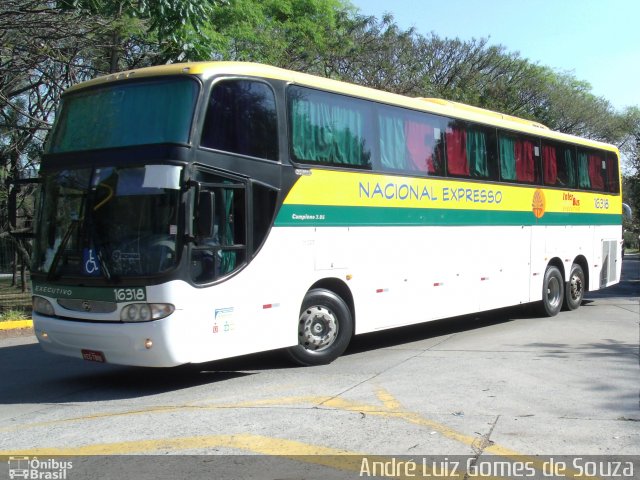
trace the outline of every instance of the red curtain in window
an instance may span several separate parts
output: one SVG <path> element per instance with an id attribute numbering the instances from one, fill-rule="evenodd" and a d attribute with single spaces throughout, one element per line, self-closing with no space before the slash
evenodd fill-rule
<path id="1" fill-rule="evenodd" d="M 466 130 L 455 128 L 448 128 L 446 134 L 446 141 L 448 172 L 455 175 L 462 175 L 469 176 L 469 167 L 466 156 Z"/>
<path id="2" fill-rule="evenodd" d="M 524 140 L 517 140 L 515 146 L 516 168 L 516 178 L 518 181 L 531 182 L 535 181 L 534 152 L 534 146 L 532 142 Z"/>
<path id="3" fill-rule="evenodd" d="M 410 121 L 405 121 L 404 125 L 407 149 L 413 165 L 420 171 L 425 171 L 429 173 L 435 173 L 433 161 L 433 127 L 426 124 Z"/>
<path id="4" fill-rule="evenodd" d="M 557 165 L 556 148 L 548 145 L 543 145 L 542 149 L 542 153 L 544 174 L 544 183 L 548 185 L 555 185 L 557 180 Z"/>
<path id="5" fill-rule="evenodd" d="M 589 162 L 588 166 L 589 178 L 591 183 L 591 187 L 596 190 L 604 190 L 604 180 L 602 176 L 602 158 L 597 155 L 589 155 Z"/>

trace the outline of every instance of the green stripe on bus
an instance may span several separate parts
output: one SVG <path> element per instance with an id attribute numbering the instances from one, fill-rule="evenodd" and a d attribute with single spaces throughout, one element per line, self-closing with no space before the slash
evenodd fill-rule
<path id="1" fill-rule="evenodd" d="M 621 214 L 568 213 L 547 212 L 538 220 L 532 212 L 474 210 L 427 209 L 380 207 L 329 206 L 315 205 L 283 205 L 276 219 L 275 226 L 469 226 L 476 225 L 499 226 L 532 225 L 621 225 Z"/>
<path id="2" fill-rule="evenodd" d="M 35 295 L 40 295 L 53 298 L 64 299 L 74 299 L 113 302 L 136 301 L 146 301 L 146 287 L 90 287 L 72 286 L 53 284 L 34 280 L 32 283 L 32 293 Z"/>

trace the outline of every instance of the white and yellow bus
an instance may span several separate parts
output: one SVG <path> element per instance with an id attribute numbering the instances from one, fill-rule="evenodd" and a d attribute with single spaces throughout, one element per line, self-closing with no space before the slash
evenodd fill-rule
<path id="1" fill-rule="evenodd" d="M 66 92 L 41 164 L 42 189 L 38 201 L 33 263 L 33 315 L 36 335 L 46 351 L 102 362 L 163 367 L 283 348 L 301 365 L 329 363 L 343 353 L 353 335 L 536 301 L 545 315 L 556 315 L 561 308 L 578 309 L 585 291 L 604 288 L 620 280 L 621 202 L 618 151 L 612 146 L 554 132 L 540 124 L 447 101 L 402 96 L 257 64 L 213 62 L 152 67 L 103 77 L 74 86 Z"/>

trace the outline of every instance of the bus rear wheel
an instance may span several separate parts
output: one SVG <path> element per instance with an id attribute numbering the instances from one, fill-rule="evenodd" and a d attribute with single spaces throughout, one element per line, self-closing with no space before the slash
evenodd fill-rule
<path id="1" fill-rule="evenodd" d="M 552 317 L 558 314 L 562 308 L 565 290 L 563 277 L 560 271 L 557 267 L 551 265 L 546 268 L 543 282 L 542 297 L 542 313 L 547 316 Z"/>
<path id="2" fill-rule="evenodd" d="M 574 262 L 571 268 L 569 279 L 569 283 L 567 281 L 564 301 L 564 305 L 567 310 L 576 310 L 581 304 L 585 290 L 585 276 L 582 267 Z"/>
<path id="3" fill-rule="evenodd" d="M 301 307 L 298 325 L 298 344 L 287 349 L 288 354 L 296 363 L 305 366 L 328 364 L 340 356 L 345 350 L 353 333 L 353 324 L 352 315 L 344 300 L 333 292 L 325 289 L 312 289 L 306 294 Z"/>

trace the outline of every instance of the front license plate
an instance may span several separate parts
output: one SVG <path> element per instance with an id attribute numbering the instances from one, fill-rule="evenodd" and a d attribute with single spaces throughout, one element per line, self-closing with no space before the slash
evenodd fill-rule
<path id="1" fill-rule="evenodd" d="M 87 361 L 97 362 L 101 363 L 105 363 L 106 359 L 103 353 L 99 351 L 89 350 L 83 349 L 81 351 L 83 359 Z"/>

